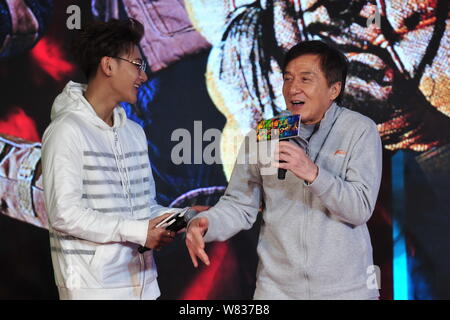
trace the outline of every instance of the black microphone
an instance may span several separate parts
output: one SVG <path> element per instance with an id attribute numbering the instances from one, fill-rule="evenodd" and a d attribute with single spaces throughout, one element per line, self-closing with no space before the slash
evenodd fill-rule
<path id="1" fill-rule="evenodd" d="M 190 207 L 171 215 L 162 221 L 155 226 L 156 228 L 165 226 L 163 227 L 169 231 L 177 232 L 182 229 L 186 227 L 189 222 L 198 212 L 198 211 Z M 142 246 L 138 247 L 138 252 L 142 254 L 143 253 L 152 249 Z"/>
<path id="2" fill-rule="evenodd" d="M 286 172 L 287 174 L 287 169 L 279 168 L 278 169 L 278 179 L 281 180 L 285 180 Z M 286 161 L 282 160 L 278 161 L 281 163 L 286 163 Z M 284 140 L 287 141 L 289 141 L 289 139 Z"/>

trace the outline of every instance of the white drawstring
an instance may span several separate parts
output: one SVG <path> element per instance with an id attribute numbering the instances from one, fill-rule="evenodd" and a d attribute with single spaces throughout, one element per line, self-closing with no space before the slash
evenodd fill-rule
<path id="1" fill-rule="evenodd" d="M 113 128 L 114 136 L 114 154 L 120 177 L 122 185 L 122 189 L 129 205 L 131 211 L 131 215 L 133 215 L 133 209 L 131 197 L 131 185 L 128 172 L 125 161 L 125 157 L 118 134 L 115 127 Z M 118 158 L 118 152 L 122 157 L 122 163 Z M 121 171 L 124 170 L 124 173 Z"/>

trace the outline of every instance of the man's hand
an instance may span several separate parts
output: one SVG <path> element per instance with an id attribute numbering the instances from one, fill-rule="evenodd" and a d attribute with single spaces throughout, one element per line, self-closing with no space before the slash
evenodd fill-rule
<path id="1" fill-rule="evenodd" d="M 191 259 L 195 268 L 197 268 L 198 264 L 197 257 L 207 265 L 209 266 L 210 263 L 209 258 L 205 251 L 204 252 L 205 244 L 202 236 L 206 233 L 209 223 L 207 218 L 202 217 L 193 219 L 189 225 L 186 235 L 186 245 L 188 249 Z"/>
<path id="2" fill-rule="evenodd" d="M 160 227 L 158 228 L 154 228 L 157 224 L 166 218 L 171 215 L 171 213 L 167 213 L 163 215 L 153 219 L 149 221 L 148 228 L 147 239 L 145 245 L 146 248 L 153 249 L 159 249 L 164 246 L 170 243 L 174 240 L 175 234 L 174 232 L 166 230 Z"/>
<path id="3" fill-rule="evenodd" d="M 190 208 L 193 209 L 199 213 L 207 210 L 211 208 L 211 206 L 197 205 L 193 206 Z M 184 233 L 186 232 L 186 228 L 183 228 L 181 229 L 176 233 Z"/>
<path id="4" fill-rule="evenodd" d="M 317 165 L 308 158 L 304 150 L 295 144 L 287 141 L 281 141 L 275 151 L 275 161 L 272 165 L 275 167 L 289 170 L 299 178 L 304 180 L 309 183 L 312 183 L 316 178 L 318 174 L 318 169 Z M 284 161 L 286 162 L 279 162 Z"/>

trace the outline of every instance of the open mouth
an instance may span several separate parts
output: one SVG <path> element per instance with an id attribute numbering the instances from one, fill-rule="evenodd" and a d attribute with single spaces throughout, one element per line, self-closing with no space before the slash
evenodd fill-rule
<path id="1" fill-rule="evenodd" d="M 290 102 L 292 103 L 291 104 L 296 107 L 297 107 L 301 106 L 305 104 L 305 102 L 300 100 L 294 100 Z"/>

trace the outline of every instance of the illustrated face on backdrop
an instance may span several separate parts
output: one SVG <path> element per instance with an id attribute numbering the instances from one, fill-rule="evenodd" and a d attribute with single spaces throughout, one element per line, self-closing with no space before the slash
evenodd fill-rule
<path id="1" fill-rule="evenodd" d="M 287 50 L 299 42 L 309 40 L 320 40 L 331 43 L 347 56 L 349 63 L 345 94 L 341 105 L 364 114 L 377 123 L 384 147 L 389 150 L 406 149 L 422 152 L 449 142 L 450 134 L 442 130 L 450 125 L 448 97 L 448 61 L 447 55 L 449 27 L 447 21 L 449 14 L 444 2 L 410 0 L 373 2 L 369 1 L 264 0 L 256 1 L 241 1 L 213 0 L 205 2 L 185 0 L 193 24 L 212 45 L 206 77 L 209 94 L 219 110 L 228 118 L 222 133 L 221 150 L 226 176 L 230 177 L 237 151 L 233 144 L 239 143 L 247 132 L 255 127 L 260 120 L 273 117 L 286 108 L 281 94 L 283 82 L 280 66 Z M 369 22 L 376 12 L 379 16 L 378 24 Z"/>
<path id="2" fill-rule="evenodd" d="M 320 66 L 320 56 L 308 54 L 297 57 L 289 62 L 283 75 L 283 94 L 287 109 L 293 113 L 301 115 L 301 121 L 306 124 L 314 124 L 320 122 L 326 112 L 340 91 L 340 83 L 336 83 L 329 86 L 325 75 Z"/>

